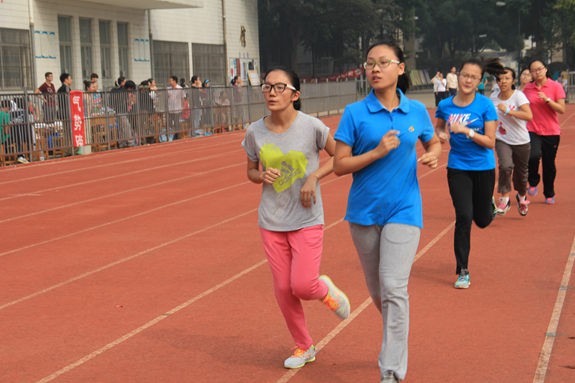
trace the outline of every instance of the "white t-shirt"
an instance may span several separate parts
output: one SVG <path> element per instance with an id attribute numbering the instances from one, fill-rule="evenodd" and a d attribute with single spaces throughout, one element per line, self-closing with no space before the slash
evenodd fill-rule
<path id="1" fill-rule="evenodd" d="M 520 111 L 520 106 L 530 103 L 527 98 L 521 91 L 515 90 L 509 99 L 505 101 L 499 99 L 500 92 L 491 94 L 491 98 L 497 111 L 498 117 L 498 128 L 496 132 L 496 139 L 500 140 L 510 145 L 522 145 L 530 142 L 530 137 L 527 128 L 527 121 L 518 119 L 509 115 L 505 115 L 505 113 L 499 110 L 498 105 L 501 103 L 510 108 L 510 110 Z"/>
<path id="2" fill-rule="evenodd" d="M 445 92 L 446 88 L 446 81 L 447 80 L 443 79 L 434 78 L 433 82 L 434 84 L 434 92 Z"/>
<path id="3" fill-rule="evenodd" d="M 447 80 L 447 84 L 448 88 L 456 89 L 458 84 L 457 85 L 458 81 L 457 76 L 456 74 L 449 73 L 446 78 Z"/>

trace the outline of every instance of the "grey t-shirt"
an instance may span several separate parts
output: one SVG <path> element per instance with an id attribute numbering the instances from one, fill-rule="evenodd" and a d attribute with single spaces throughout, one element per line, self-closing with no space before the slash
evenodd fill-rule
<path id="1" fill-rule="evenodd" d="M 248 126 L 242 145 L 250 160 L 256 162 L 261 162 L 264 171 L 269 167 L 280 170 L 281 176 L 277 178 L 273 185 L 263 183 L 258 219 L 258 223 L 261 228 L 272 231 L 292 231 L 307 227 L 324 224 L 323 207 L 319 183 L 316 188 L 316 202 L 310 210 L 302 207 L 300 197 L 300 192 L 310 174 L 319 169 L 319 152 L 324 149 L 330 130 L 318 119 L 298 111 L 298 115 L 286 132 L 279 134 L 273 133 L 266 127 L 263 118 Z"/>

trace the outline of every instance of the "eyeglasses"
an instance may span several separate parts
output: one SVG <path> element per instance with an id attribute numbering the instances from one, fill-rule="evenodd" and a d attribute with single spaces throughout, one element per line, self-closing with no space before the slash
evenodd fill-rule
<path id="1" fill-rule="evenodd" d="M 547 69 L 543 66 L 538 68 L 530 71 L 533 73 L 537 73 L 545 69 Z"/>
<path id="2" fill-rule="evenodd" d="M 377 64 L 378 67 L 383 69 L 389 67 L 392 62 L 398 64 L 402 62 L 395 60 L 390 59 L 388 60 L 368 61 L 364 63 L 363 67 L 367 70 L 373 70 Z"/>
<path id="3" fill-rule="evenodd" d="M 261 87 L 263 93 L 270 93 L 272 89 L 275 89 L 276 93 L 282 93 L 288 88 L 294 91 L 297 91 L 297 89 L 291 85 L 282 83 L 271 84 L 264 83 Z"/>
<path id="4" fill-rule="evenodd" d="M 480 79 L 481 78 L 477 76 L 473 76 L 466 73 L 460 73 L 459 77 L 466 81 L 469 79 L 471 79 L 473 81 L 479 81 Z"/>

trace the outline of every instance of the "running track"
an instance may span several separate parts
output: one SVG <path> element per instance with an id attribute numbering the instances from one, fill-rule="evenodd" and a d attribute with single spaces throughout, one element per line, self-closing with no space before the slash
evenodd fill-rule
<path id="1" fill-rule="evenodd" d="M 377 359 L 382 335 L 380 314 L 372 307 L 344 216 L 351 177 L 330 176 L 322 181 L 326 227 L 322 268 L 348 295 L 352 303 L 352 316 L 342 323 L 319 302 L 305 302 L 309 328 L 319 351 L 315 362 L 296 372 L 282 369 L 293 344 L 273 295 L 271 279 L 256 224 L 260 187 L 246 181 L 246 157 L 240 145 L 244 133 L 240 132 L 3 169 L 0 177 L 0 383 L 49 382 L 379 382 Z M 487 230 L 473 229 L 470 262 L 472 285 L 468 291 L 454 290 L 455 265 L 452 247 L 454 216 L 446 180 L 446 152 L 437 170 L 419 167 L 425 225 L 410 280 L 411 310 L 409 369 L 405 382 L 575 382 L 575 283 L 570 276 L 574 257 L 575 106 L 569 105 L 561 120 L 563 135 L 557 160 L 556 205 L 544 206 L 542 193 L 532 198 L 528 217 L 520 218 L 514 203 L 508 215 L 497 218 Z M 339 117 L 329 117 L 323 121 L 335 131 Z"/>

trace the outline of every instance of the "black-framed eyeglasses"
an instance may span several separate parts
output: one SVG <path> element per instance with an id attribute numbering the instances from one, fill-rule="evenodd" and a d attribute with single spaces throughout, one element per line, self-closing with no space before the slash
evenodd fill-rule
<path id="1" fill-rule="evenodd" d="M 294 91 L 297 91 L 297 89 L 291 85 L 287 84 L 281 83 L 272 84 L 264 83 L 261 87 L 263 93 L 267 93 L 271 92 L 272 89 L 275 89 L 276 93 L 282 93 L 288 88 Z"/>
<path id="2" fill-rule="evenodd" d="M 369 70 L 373 70 L 377 64 L 378 67 L 383 69 L 389 67 L 392 62 L 397 64 L 401 64 L 401 62 L 397 60 L 389 59 L 388 60 L 368 61 L 363 64 L 364 69 Z"/>

